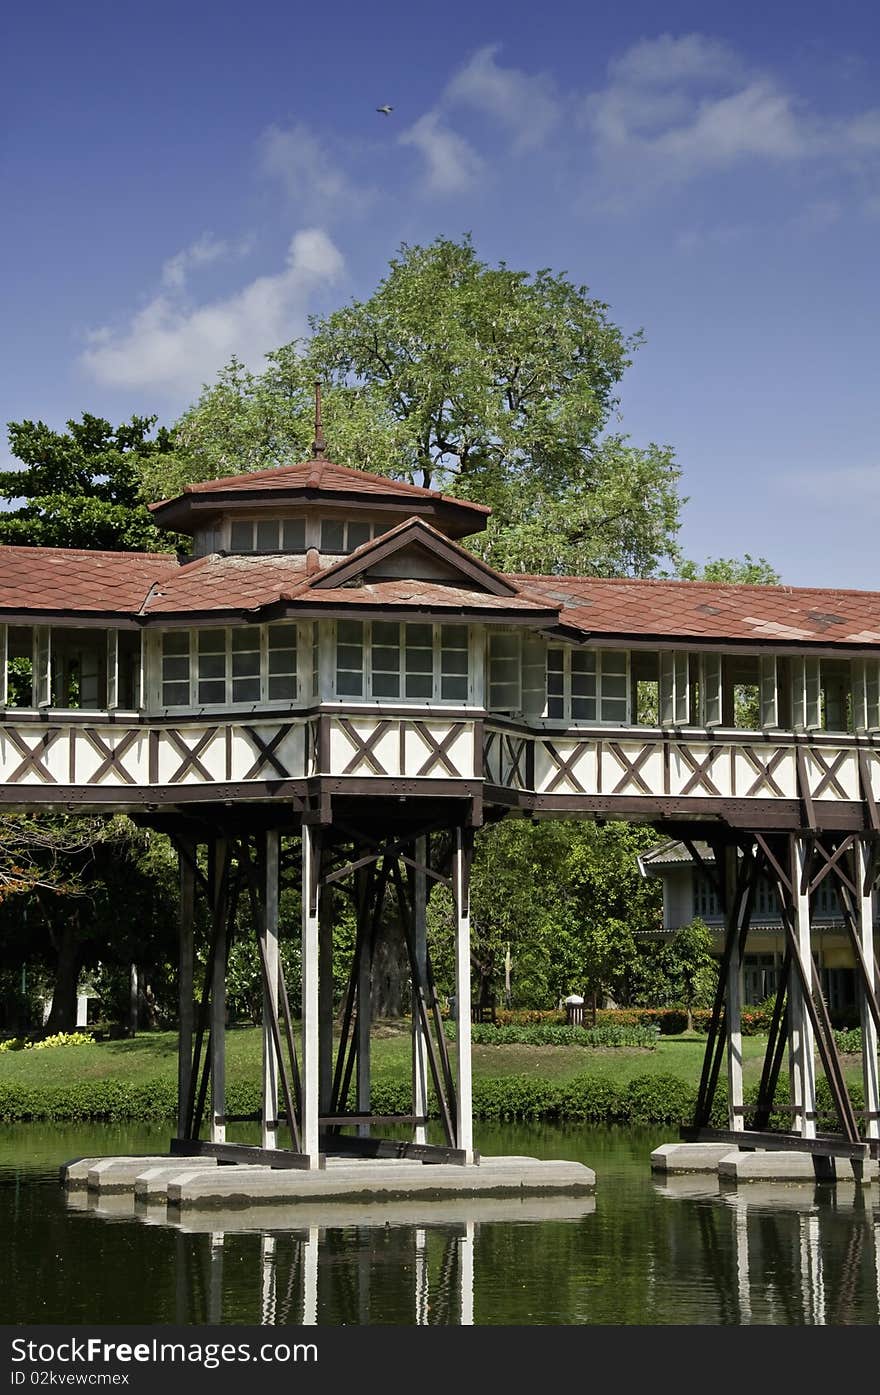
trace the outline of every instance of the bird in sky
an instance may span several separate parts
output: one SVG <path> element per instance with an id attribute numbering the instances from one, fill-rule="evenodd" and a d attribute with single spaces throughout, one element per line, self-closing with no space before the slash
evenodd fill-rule
<path id="1" fill-rule="evenodd" d="M 390 115 L 393 110 L 393 106 L 385 104 L 376 108 L 376 112 L 386 115 Z"/>

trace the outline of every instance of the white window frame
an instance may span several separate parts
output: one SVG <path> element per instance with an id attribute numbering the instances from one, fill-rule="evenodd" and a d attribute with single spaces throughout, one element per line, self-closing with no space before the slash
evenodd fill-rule
<path id="1" fill-rule="evenodd" d="M 851 666 L 851 676 L 854 730 L 859 731 L 874 731 L 880 729 L 880 660 L 871 658 L 853 659 Z"/>
<path id="2" fill-rule="evenodd" d="M 346 623 L 361 625 L 361 664 L 362 690 L 360 694 L 338 693 L 338 621 L 333 626 L 332 694 L 335 701 L 347 704 L 366 702 L 419 707 L 441 705 L 445 707 L 459 707 L 473 705 L 474 668 L 471 639 L 471 627 L 463 620 L 436 622 L 411 618 L 378 621 L 382 624 L 396 624 L 398 628 L 398 640 L 400 695 L 374 695 L 373 690 L 373 621 L 352 619 Z M 431 626 L 432 636 L 431 697 L 410 697 L 406 696 L 405 628 L 409 624 Z M 443 652 L 465 653 L 467 666 L 465 674 L 443 675 Z M 465 677 L 466 697 L 443 697 L 443 677 Z M 443 645 L 443 632 L 451 628 L 464 629 L 467 639 L 463 649 L 457 647 L 453 650 Z"/>
<path id="3" fill-rule="evenodd" d="M 631 657 L 629 650 L 588 648 L 550 644 L 547 649 L 546 692 L 546 703 L 543 716 L 546 721 L 575 725 L 618 727 L 631 725 L 632 713 L 632 701 Z M 576 653 L 587 653 L 595 658 L 596 718 L 573 717 L 572 712 L 572 655 Z M 624 698 L 625 711 L 623 719 L 603 716 L 603 706 L 606 701 L 621 702 L 619 695 L 607 696 L 602 692 L 605 679 L 621 677 L 619 673 L 606 673 L 606 659 L 613 657 L 618 661 L 622 655 L 624 660 L 626 692 Z M 549 715 L 550 700 L 549 679 L 551 656 L 560 653 L 563 657 L 563 713 L 561 717 Z"/>
<path id="4" fill-rule="evenodd" d="M 299 625 L 294 622 L 277 621 L 254 626 L 208 625 L 186 631 L 167 629 L 156 633 L 155 646 L 156 680 L 154 689 L 159 707 L 165 711 L 175 711 L 232 708 L 251 710 L 255 708 L 277 710 L 301 705 L 301 696 L 303 689 L 301 671 L 301 638 Z M 233 700 L 232 665 L 232 632 L 241 629 L 258 631 L 260 663 L 260 697 L 253 699 Z M 210 630 L 222 630 L 224 634 L 224 700 L 205 702 L 199 700 L 198 683 L 199 636 Z M 278 676 L 292 677 L 294 681 L 294 697 L 269 698 L 269 655 L 269 630 L 282 625 L 290 630 L 295 654 L 293 673 Z M 164 701 L 163 662 L 165 636 L 184 633 L 187 637 L 188 678 L 174 681 L 188 681 L 189 695 L 186 703 L 168 703 Z"/>
<path id="5" fill-rule="evenodd" d="M 277 553 L 289 555 L 300 555 L 305 553 L 309 547 L 308 534 L 309 521 L 306 515 L 299 515 L 240 518 L 229 517 L 226 524 L 226 550 L 237 555 L 267 555 Z M 303 523 L 303 548 L 288 549 L 283 546 L 283 526 L 289 523 Z M 257 527 L 268 523 L 274 523 L 276 531 L 275 546 L 270 548 L 257 548 Z M 243 549 L 237 545 L 233 546 L 232 539 L 233 527 L 250 526 L 251 534 L 251 546 Z"/>
<path id="6" fill-rule="evenodd" d="M 523 700 L 522 668 L 522 632 L 508 627 L 498 627 L 487 630 L 485 668 L 486 707 L 490 711 L 507 714 L 521 712 Z M 493 665 L 500 663 L 514 665 L 513 679 L 498 680 L 493 674 Z M 497 694 L 500 688 L 513 688 L 515 701 L 510 703 L 493 700 L 493 690 Z M 493 654 L 493 646 L 506 645 L 511 652 L 504 654 Z"/>
<path id="7" fill-rule="evenodd" d="M 792 729 L 797 730 L 817 730 L 822 728 L 821 695 L 821 659 L 813 656 L 794 656 L 791 660 L 791 699 Z"/>
<path id="8" fill-rule="evenodd" d="M 339 518 L 331 515 L 321 516 L 317 519 L 317 549 L 323 554 L 334 556 L 348 555 L 353 551 L 387 530 L 390 525 L 377 522 L 373 520 L 353 518 Z M 341 525 L 343 529 L 343 548 L 323 548 L 323 531 L 325 523 Z M 368 537 L 352 546 L 349 542 L 349 529 L 353 526 L 368 529 Z"/>
<path id="9" fill-rule="evenodd" d="M 661 726 L 687 726 L 690 722 L 690 654 L 683 650 L 660 650 L 659 655 L 659 718 Z"/>
<path id="10" fill-rule="evenodd" d="M 708 728 L 721 726 L 723 710 L 722 701 L 722 678 L 723 670 L 721 652 L 702 652 L 699 657 L 699 700 L 701 725 Z"/>

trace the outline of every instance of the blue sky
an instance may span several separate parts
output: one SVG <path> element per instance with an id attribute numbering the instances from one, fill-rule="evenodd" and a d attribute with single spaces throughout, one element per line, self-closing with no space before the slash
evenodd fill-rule
<path id="1" fill-rule="evenodd" d="M 41 418 L 57 428 L 86 409 L 119 422 L 137 411 L 171 423 L 234 351 L 257 368 L 265 351 L 305 331 L 306 316 L 370 294 L 399 245 L 470 232 L 481 259 L 529 271 L 546 266 L 586 285 L 627 332 L 642 328 L 646 338 L 622 384 L 619 428 L 635 442 L 670 444 L 683 471 L 683 546 L 688 556 L 765 555 L 791 584 L 880 589 L 876 538 L 880 509 L 878 357 L 880 198 L 880 17 L 867 3 L 614 4 L 447 3 L 439 6 L 286 3 L 64 4 L 50 0 L 38 7 L 7 7 L 2 38 L 2 359 L 0 409 L 3 421 Z"/>

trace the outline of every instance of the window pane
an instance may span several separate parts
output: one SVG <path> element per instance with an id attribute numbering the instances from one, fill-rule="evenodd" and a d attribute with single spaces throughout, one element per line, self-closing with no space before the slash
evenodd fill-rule
<path id="1" fill-rule="evenodd" d="M 275 701 L 287 699 L 296 700 L 296 678 L 292 675 L 286 676 L 271 676 L 268 681 L 268 697 L 270 701 Z"/>
<path id="2" fill-rule="evenodd" d="M 572 697 L 572 720 L 593 721 L 596 719 L 596 702 L 594 698 L 590 698 Z"/>
<path id="3" fill-rule="evenodd" d="M 341 552 L 345 551 L 344 523 L 324 519 L 321 524 L 321 550 L 328 552 Z"/>
<path id="4" fill-rule="evenodd" d="M 468 689 L 467 677 L 451 676 L 444 675 L 441 680 L 441 696 L 444 700 L 461 701 L 467 701 Z"/>
<path id="5" fill-rule="evenodd" d="M 259 675 L 253 676 L 234 677 L 232 684 L 232 702 L 258 702 L 260 698 L 260 684 Z"/>
<path id="6" fill-rule="evenodd" d="M 602 686 L 602 692 L 603 702 L 608 698 L 614 698 L 625 699 L 627 691 L 626 677 L 610 677 L 603 673 Z"/>
<path id="7" fill-rule="evenodd" d="M 564 708 L 562 696 L 549 696 L 547 707 L 548 717 L 556 719 L 561 719 L 564 715 Z"/>
<path id="8" fill-rule="evenodd" d="M 175 682 L 163 683 L 162 692 L 164 705 L 186 705 L 189 701 L 189 685 L 188 681 L 184 683 Z"/>
<path id="9" fill-rule="evenodd" d="M 172 657 L 163 658 L 162 669 L 163 681 L 189 681 L 189 656 Z"/>
<path id="10" fill-rule="evenodd" d="M 372 678 L 372 691 L 374 697 L 400 697 L 400 675 L 396 672 L 378 672 L 374 670 Z"/>
<path id="11" fill-rule="evenodd" d="M 601 655 L 601 666 L 603 675 L 626 676 L 626 653 L 622 651 L 603 651 Z"/>
<path id="12" fill-rule="evenodd" d="M 198 681 L 198 703 L 221 703 L 225 701 L 225 680 L 213 680 L 207 681 Z"/>
<path id="13" fill-rule="evenodd" d="M 231 523 L 230 536 L 230 542 L 231 550 L 237 552 L 253 551 L 253 522 L 238 522 Z"/>
<path id="14" fill-rule="evenodd" d="M 388 622 L 374 621 L 372 629 L 372 640 L 375 651 L 375 646 L 392 646 L 399 649 L 400 635 L 399 626 L 396 622 L 392 623 Z"/>
<path id="15" fill-rule="evenodd" d="M 519 684 L 496 684 L 492 683 L 490 697 L 490 706 L 494 709 L 498 710 L 515 709 L 519 704 Z"/>
<path id="16" fill-rule="evenodd" d="M 606 699 L 603 694 L 601 706 L 602 720 L 624 724 L 627 719 L 627 705 L 625 699 Z"/>
<path id="17" fill-rule="evenodd" d="M 259 678 L 260 668 L 259 652 L 251 653 L 233 653 L 232 658 L 232 672 L 233 678 L 239 678 L 253 676 Z"/>
<path id="18" fill-rule="evenodd" d="M 352 551 L 366 542 L 370 540 L 372 533 L 372 526 L 367 523 L 348 523 L 348 550 Z"/>
<path id="19" fill-rule="evenodd" d="M 274 551 L 278 549 L 279 524 L 277 519 L 258 521 L 256 528 L 256 545 L 258 551 Z"/>
<path id="20" fill-rule="evenodd" d="M 289 519 L 282 522 L 282 546 L 285 551 L 294 552 L 301 552 L 305 550 L 305 519 Z"/>
<path id="21" fill-rule="evenodd" d="M 254 652 L 259 653 L 260 643 L 259 630 L 249 628 L 236 628 L 231 631 L 231 646 L 233 653 L 240 652 Z"/>
<path id="22" fill-rule="evenodd" d="M 414 649 L 407 646 L 406 653 L 406 669 L 408 673 L 431 674 L 433 670 L 433 652 L 429 649 Z"/>
<path id="23" fill-rule="evenodd" d="M 425 674 L 408 672 L 406 678 L 406 696 L 414 698 L 430 698 L 432 694 L 433 680 L 430 672 Z"/>
<path id="24" fill-rule="evenodd" d="M 337 636 L 339 643 L 354 645 L 363 645 L 363 631 L 362 622 L 343 620 L 337 623 Z"/>
<path id="25" fill-rule="evenodd" d="M 445 674 L 468 675 L 468 654 L 466 650 L 444 650 L 441 655 L 441 672 Z"/>
<path id="26" fill-rule="evenodd" d="M 560 649 L 548 649 L 547 656 L 547 665 L 548 673 L 554 673 L 562 674 L 564 670 L 564 652 Z"/>
<path id="27" fill-rule="evenodd" d="M 571 668 L 572 674 L 594 674 L 596 671 L 596 656 L 593 652 L 582 650 L 573 650 L 571 654 Z"/>
<path id="28" fill-rule="evenodd" d="M 353 670 L 360 670 L 362 666 L 362 650 L 360 646 L 346 645 L 337 645 L 337 665 L 340 669 Z"/>
<path id="29" fill-rule="evenodd" d="M 405 629 L 405 635 L 407 647 L 432 649 L 433 644 L 433 632 L 431 624 L 406 624 Z"/>
<path id="30" fill-rule="evenodd" d="M 337 670 L 337 693 L 342 696 L 361 696 L 363 692 L 363 673 Z"/>
<path id="31" fill-rule="evenodd" d="M 221 629 L 201 630 L 198 636 L 198 649 L 200 654 L 225 654 L 225 631 Z"/>
<path id="32" fill-rule="evenodd" d="M 162 645 L 164 654 L 189 654 L 189 634 L 184 631 L 179 632 L 170 632 L 163 635 Z"/>
<path id="33" fill-rule="evenodd" d="M 268 658 L 268 671 L 270 675 L 287 674 L 295 673 L 297 667 L 295 650 L 288 650 L 278 649 L 269 651 Z"/>
<path id="34" fill-rule="evenodd" d="M 441 629 L 441 643 L 443 648 L 468 650 L 468 631 L 466 626 L 454 626 L 444 625 Z"/>

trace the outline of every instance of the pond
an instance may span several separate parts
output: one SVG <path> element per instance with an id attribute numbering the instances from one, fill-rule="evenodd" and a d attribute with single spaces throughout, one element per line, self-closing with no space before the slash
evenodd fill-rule
<path id="1" fill-rule="evenodd" d="M 5 1282 L 0 1288 L 0 1323 L 420 1325 L 532 1326 L 611 1325 L 877 1325 L 880 1320 L 880 1186 L 751 1184 L 728 1190 L 713 1176 L 663 1180 L 650 1172 L 650 1151 L 675 1131 L 478 1126 L 477 1147 L 486 1154 L 511 1153 L 583 1161 L 598 1174 L 594 1198 L 524 1202 L 460 1202 L 440 1216 L 424 1203 L 418 1213 L 371 1219 L 370 1209 L 328 1216 L 320 1225 L 260 1225 L 260 1210 L 205 1217 L 183 1228 L 132 1214 L 131 1204 L 73 1205 L 59 1184 L 58 1167 L 76 1156 L 167 1152 L 168 1129 L 154 1126 L 0 1125 L 0 1233 L 4 1238 Z"/>

